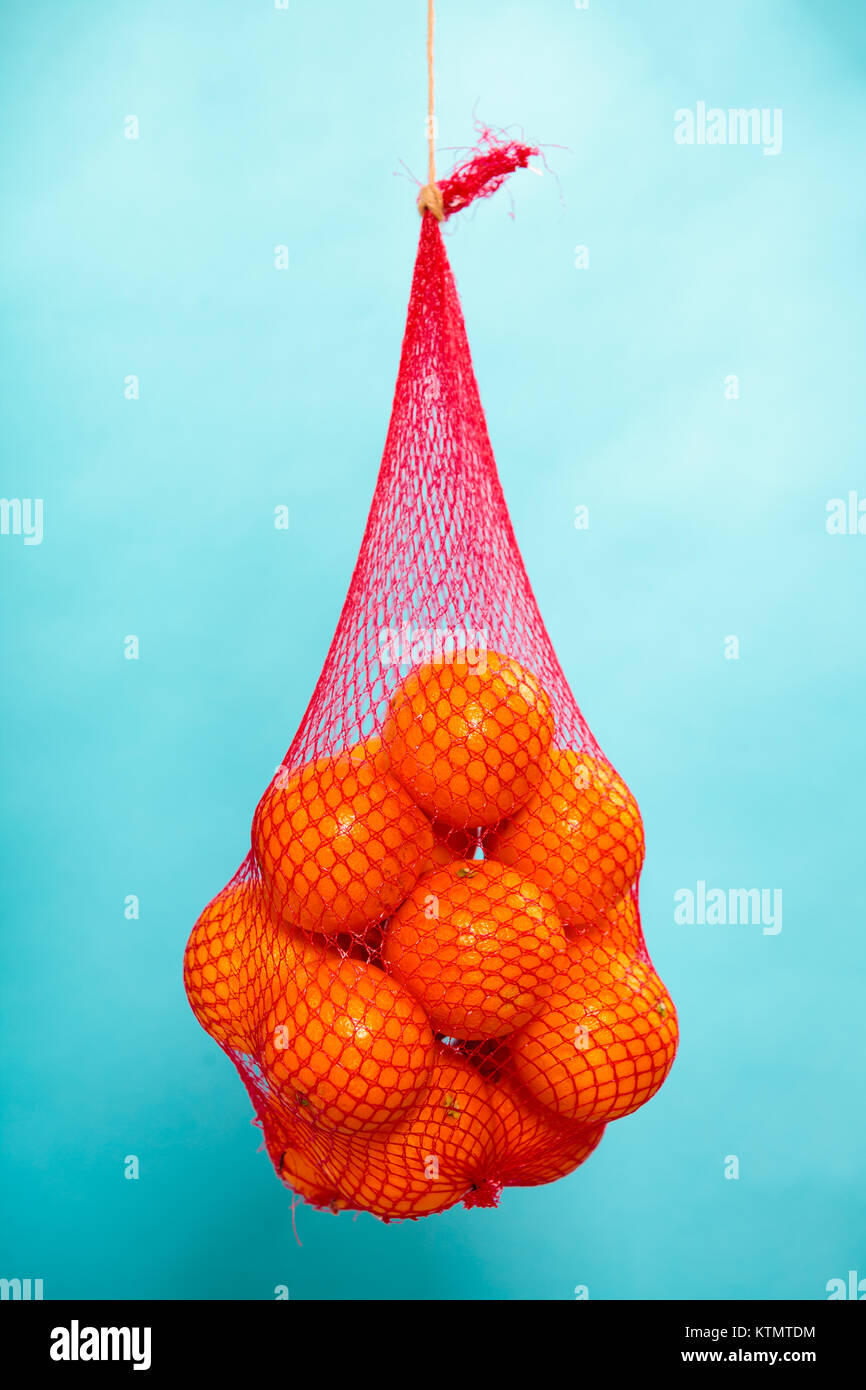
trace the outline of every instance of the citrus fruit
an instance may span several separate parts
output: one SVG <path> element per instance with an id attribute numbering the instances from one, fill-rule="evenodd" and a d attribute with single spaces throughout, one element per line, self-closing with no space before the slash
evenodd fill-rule
<path id="1" fill-rule="evenodd" d="M 554 725 L 549 700 L 536 679 L 515 660 L 490 651 L 475 667 L 458 654 L 426 664 L 411 672 L 393 694 L 381 736 L 392 773 L 431 817 L 457 828 L 489 826 L 512 814 L 541 783 L 540 761 L 553 740 Z"/>
<path id="2" fill-rule="evenodd" d="M 606 1126 L 603 1122 L 596 1124 L 575 1125 L 554 1135 L 542 1134 L 540 1145 L 534 1154 L 528 1153 L 511 1167 L 503 1167 L 503 1186 L 533 1186 L 551 1183 L 569 1175 L 584 1163 L 599 1145 Z"/>
<path id="3" fill-rule="evenodd" d="M 377 966 L 350 958 L 341 959 L 334 951 L 321 960 L 312 971 L 301 996 L 281 996 L 270 1010 L 263 1025 L 260 1058 L 267 1084 L 289 1110 L 297 1109 L 308 1122 L 344 1131 L 367 1130 L 392 1123 L 419 1098 L 428 1080 L 434 1057 L 434 1035 L 420 1005 Z"/>
<path id="4" fill-rule="evenodd" d="M 511 1079 L 504 1077 L 489 1083 L 494 1112 L 496 1117 L 494 1173 L 504 1186 L 533 1186 L 555 1181 L 575 1170 L 597 1147 L 605 1127 L 604 1123 L 587 1124 L 563 1122 L 537 1105 L 526 1090 Z"/>
<path id="5" fill-rule="evenodd" d="M 284 929 L 272 925 L 264 909 L 260 885 L 255 879 L 230 884 L 216 896 L 199 917 L 187 942 L 184 959 L 184 983 L 191 1007 L 202 1026 L 217 1042 L 249 1053 L 253 1048 L 257 1023 L 268 1006 L 270 991 L 297 993 L 305 985 L 305 946 Z"/>
<path id="6" fill-rule="evenodd" d="M 339 1191 L 329 1178 L 324 1174 L 307 1158 L 297 1151 L 287 1148 L 279 1155 L 275 1166 L 280 1177 L 294 1192 L 316 1207 L 338 1210 L 346 1205 Z"/>
<path id="7" fill-rule="evenodd" d="M 383 964 L 423 1006 L 436 1031 L 448 1037 L 481 1039 L 501 1036 L 528 1021 L 552 987 L 568 943 L 550 897 L 512 869 L 490 860 L 461 860 L 422 878 L 387 924 L 382 952 Z"/>
<path id="8" fill-rule="evenodd" d="M 482 1187 L 490 1154 L 494 1119 L 487 1082 L 453 1051 L 439 1045 L 428 1089 L 399 1125 L 385 1134 L 352 1136 L 347 1162 L 337 1168 L 335 1175 L 342 1197 L 353 1207 L 386 1218 L 418 1217 L 441 1211 L 459 1201 L 474 1186 Z"/>
<path id="9" fill-rule="evenodd" d="M 264 928 L 261 906 L 250 884 L 241 882 L 223 889 L 201 913 L 188 940 L 184 957 L 184 984 L 191 1008 L 202 1027 L 219 1043 L 246 1051 L 250 1050 L 258 985 L 257 955 Z"/>
<path id="10" fill-rule="evenodd" d="M 678 1040 L 677 1016 L 670 996 L 651 965 L 625 953 L 602 946 L 591 946 L 572 958 L 567 974 L 533 1019 L 509 1040 L 515 1076 L 537 1102 L 563 1119 L 587 1122 L 607 1121 L 629 1114 L 651 1098 L 663 1083 L 672 1064 Z"/>
<path id="11" fill-rule="evenodd" d="M 383 747 L 381 736 L 377 734 L 370 736 L 349 748 L 348 755 L 353 762 L 358 765 L 368 764 L 379 778 L 389 772 L 389 767 L 387 754 Z"/>
<path id="12" fill-rule="evenodd" d="M 607 906 L 590 924 L 567 928 L 566 934 L 573 947 L 578 950 L 601 944 L 622 951 L 631 956 L 639 953 L 641 934 L 639 918 L 636 904 L 630 893 L 618 902 Z"/>
<path id="13" fill-rule="evenodd" d="M 643 829 L 637 803 L 615 771 L 586 752 L 554 750 L 545 762 L 543 781 L 530 799 L 505 824 L 483 835 L 484 853 L 514 867 L 552 895 L 565 924 L 589 924 L 608 906 L 621 899 L 636 879 L 643 861 L 644 844 Z"/>
<path id="14" fill-rule="evenodd" d="M 346 1205 L 328 1171 L 329 1165 L 324 1162 L 312 1159 L 298 1148 L 298 1136 L 284 1123 L 282 1117 L 267 1116 L 263 1124 L 267 1152 L 280 1179 L 298 1195 L 315 1206 L 337 1210 Z"/>
<path id="15" fill-rule="evenodd" d="M 293 775 L 276 777 L 258 806 L 253 825 L 253 845 L 275 910 L 285 921 L 312 933 L 360 932 L 386 917 L 410 891 L 434 842 L 430 824 L 398 782 L 376 772 L 375 762 L 353 752 L 311 763 Z"/>

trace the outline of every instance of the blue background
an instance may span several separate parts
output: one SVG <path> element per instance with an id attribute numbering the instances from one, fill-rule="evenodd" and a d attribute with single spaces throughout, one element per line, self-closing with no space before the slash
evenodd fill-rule
<path id="1" fill-rule="evenodd" d="M 863 1104 L 864 537 L 826 533 L 826 501 L 866 487 L 864 205 L 866 23 L 849 3 L 610 0 L 439 4 L 440 170 L 472 139 L 472 111 L 543 141 L 554 176 L 517 175 L 496 198 L 453 222 L 448 240 L 506 498 L 551 637 L 595 735 L 639 797 L 649 838 L 641 901 L 650 950 L 681 1011 L 682 1047 L 671 1078 L 652 1105 L 612 1127 L 587 1167 L 550 1188 L 506 1192 L 500 1211 L 462 1211 L 399 1227 L 300 1209 L 295 1245 L 288 1198 L 269 1168 L 237 1076 L 188 1011 L 179 977 L 182 948 L 195 915 L 244 857 L 252 812 L 308 701 L 352 572 L 387 424 L 419 223 L 400 159 L 424 175 L 424 5 L 209 0 L 7 4 L 0 15 L 2 117 L 3 495 L 45 498 L 44 543 L 0 535 L 8 680 L 2 693 L 5 916 L 1 1275 L 44 1278 L 46 1296 L 271 1298 L 282 1283 L 293 1297 L 569 1298 L 585 1283 L 592 1298 L 824 1297 L 827 1279 L 866 1269 Z M 674 111 L 697 104 L 783 108 L 783 152 L 674 144 Z M 712 886 L 783 888 L 783 930 L 675 925 L 672 894 L 702 879 Z M 575 505 L 590 507 L 590 530 L 574 530 Z M 140 920 L 124 919 L 124 898 L 140 895 Z M 290 507 L 290 530 L 273 529 L 276 505 Z M 123 659 L 126 635 L 140 637 L 140 660 Z M 140 1180 L 123 1178 L 127 1154 L 140 1157 Z M 740 637 L 740 660 L 724 660 L 726 636 Z M 590 247 L 589 270 L 574 268 L 575 245 Z M 140 400 L 124 398 L 127 375 L 140 377 Z M 139 116 L 140 139 L 123 138 L 127 115 Z M 739 1180 L 724 1179 L 726 1155 L 740 1159 Z M 278 244 L 289 246 L 289 270 L 273 267 Z M 723 395 L 728 374 L 740 377 L 740 399 Z"/>

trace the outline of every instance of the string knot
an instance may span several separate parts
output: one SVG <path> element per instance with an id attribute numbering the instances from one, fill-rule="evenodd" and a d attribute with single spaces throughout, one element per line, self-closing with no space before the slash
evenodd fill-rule
<path id="1" fill-rule="evenodd" d="M 417 201 L 418 210 L 422 215 L 426 211 L 430 211 L 437 221 L 442 222 L 445 217 L 445 210 L 443 196 L 441 191 L 437 184 L 431 183 L 426 185 L 421 189 Z"/>

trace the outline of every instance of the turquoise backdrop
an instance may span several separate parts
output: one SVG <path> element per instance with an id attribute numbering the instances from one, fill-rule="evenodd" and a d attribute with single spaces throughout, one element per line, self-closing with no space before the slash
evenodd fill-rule
<path id="1" fill-rule="evenodd" d="M 252 811 L 309 700 L 352 571 L 386 431 L 418 228 L 410 178 L 425 174 L 424 3 L 90 0 L 51 7 L 7 0 L 0 12 L 2 131 L 2 490 L 7 501 L 0 540 L 4 612 L 3 1091 L 1 1276 L 43 1278 L 45 1296 L 274 1299 L 431 1298 L 594 1298 L 826 1297 L 827 1281 L 865 1271 L 863 721 L 866 469 L 863 147 L 866 143 L 866 15 L 842 0 L 440 1 L 437 50 L 440 168 L 473 139 L 473 113 L 544 143 L 550 173 L 526 175 L 447 229 L 483 399 L 513 522 L 555 647 L 593 730 L 640 800 L 649 844 L 641 898 L 650 950 L 680 1009 L 682 1047 L 670 1080 L 653 1104 L 613 1127 L 585 1169 L 546 1189 L 507 1191 L 499 1211 L 462 1211 L 399 1227 L 299 1209 L 300 1248 L 233 1068 L 193 1020 L 181 989 L 181 952 L 194 917 L 244 856 Z M 782 928 L 675 921 L 675 893 L 696 887 L 782 890 Z M 766 111 L 751 143 L 709 143 L 713 109 Z M 839 533 L 832 501 L 853 494 L 854 531 Z"/>

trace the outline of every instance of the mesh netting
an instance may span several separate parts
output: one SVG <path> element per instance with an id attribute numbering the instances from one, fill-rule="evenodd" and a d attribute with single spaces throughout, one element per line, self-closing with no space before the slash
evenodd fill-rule
<path id="1" fill-rule="evenodd" d="M 382 1218 L 423 1216 L 452 1205 L 494 1205 L 503 1186 L 547 1183 L 574 1171 L 597 1146 L 607 1123 L 633 1111 L 657 1092 L 672 1064 L 678 1034 L 674 1006 L 651 964 L 640 927 L 637 890 L 645 843 L 637 804 L 590 734 L 553 651 L 521 560 L 496 470 L 453 279 L 438 223 L 428 210 L 423 216 L 399 373 L 384 455 L 354 576 L 319 682 L 293 742 L 254 814 L 251 851 L 232 881 L 205 909 L 186 946 L 185 985 L 195 1016 L 233 1060 L 250 1094 L 273 1166 L 288 1187 L 315 1206 L 369 1211 Z M 491 191 L 536 151 L 490 139 L 441 188 L 446 215 Z"/>

